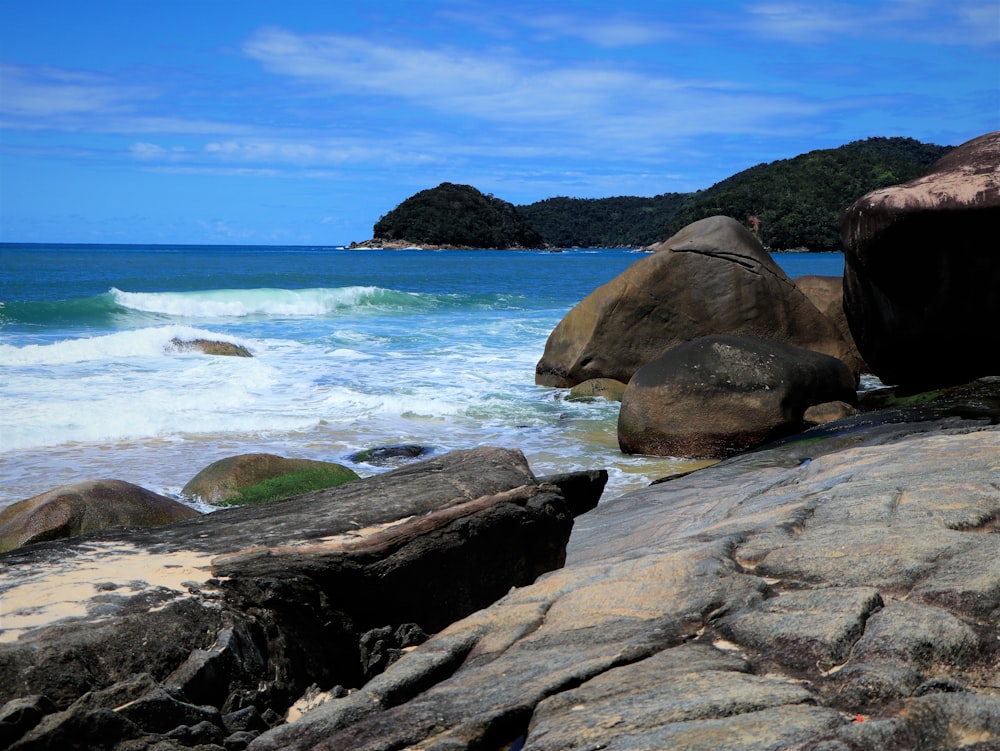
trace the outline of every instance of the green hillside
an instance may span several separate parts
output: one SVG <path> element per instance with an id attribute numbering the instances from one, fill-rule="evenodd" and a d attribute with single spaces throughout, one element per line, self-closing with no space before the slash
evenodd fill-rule
<path id="1" fill-rule="evenodd" d="M 686 205 L 666 220 L 662 235 L 666 238 L 693 221 L 717 214 L 730 216 L 755 229 L 765 247 L 782 250 L 804 247 L 814 251 L 842 250 L 838 221 L 844 210 L 857 199 L 870 191 L 919 177 L 951 148 L 925 144 L 910 138 L 871 138 L 834 149 L 813 151 L 793 158 L 755 166 L 693 195 Z"/>
<path id="2" fill-rule="evenodd" d="M 814 151 L 792 158 L 754 166 L 695 193 L 667 193 L 652 197 L 623 196 L 598 199 L 555 197 L 517 207 L 467 185 L 445 184 L 413 195 L 380 219 L 374 226 L 374 237 L 389 241 L 403 241 L 420 245 L 448 245 L 479 248 L 542 247 L 642 247 L 663 240 L 693 221 L 720 214 L 736 218 L 754 231 L 765 246 L 773 250 L 806 248 L 812 251 L 840 250 L 839 216 L 854 200 L 875 189 L 903 182 L 919 176 L 952 148 L 922 143 L 912 138 L 876 138 L 853 142 L 838 148 Z"/>
<path id="3" fill-rule="evenodd" d="M 549 244 L 566 247 L 645 246 L 666 238 L 693 221 L 720 213 L 756 227 L 763 245 L 776 250 L 804 247 L 814 251 L 840 250 L 839 218 L 844 209 L 868 191 L 916 178 L 952 148 L 927 144 L 908 138 L 872 138 L 833 149 L 814 151 L 789 159 L 758 165 L 734 175 L 705 190 L 687 194 L 680 193 L 664 194 L 653 198 L 623 197 L 600 199 L 552 198 L 517 208 Z"/>

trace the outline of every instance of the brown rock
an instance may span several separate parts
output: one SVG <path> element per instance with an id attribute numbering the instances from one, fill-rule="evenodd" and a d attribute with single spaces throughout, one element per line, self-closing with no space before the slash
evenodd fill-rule
<path id="1" fill-rule="evenodd" d="M 796 285 L 816 307 L 819 311 L 828 317 L 835 325 L 838 331 L 850 347 L 853 355 L 860 366 L 861 372 L 866 373 L 871 372 L 870 368 L 864 361 L 854 342 L 852 334 L 843 307 L 843 276 L 834 276 L 806 275 L 793 280 Z"/>
<path id="2" fill-rule="evenodd" d="M 621 401 L 627 384 L 617 380 L 605 378 L 599 378 L 585 381 L 571 388 L 567 400 L 591 400 L 597 398 L 601 398 L 611 401 Z"/>
<path id="3" fill-rule="evenodd" d="M 858 349 L 883 383 L 923 388 L 960 383 L 982 376 L 1000 374 L 1000 272 L 1000 251 L 996 238 L 1000 233 L 1000 130 L 964 143 L 936 163 L 925 177 L 867 194 L 847 209 L 840 222 L 845 245 L 844 309 Z"/>
<path id="4" fill-rule="evenodd" d="M 170 343 L 180 352 L 200 351 L 205 354 L 219 356 L 253 357 L 251 352 L 244 346 L 229 342 L 202 339 L 184 340 L 173 338 Z"/>
<path id="5" fill-rule="evenodd" d="M 629 383 L 623 399 L 618 422 L 619 444 L 623 452 L 698 458 L 722 458 L 801 429 L 804 412 L 809 406 L 834 400 L 855 401 L 854 378 L 844 363 L 836 358 L 768 340 L 737 336 L 705 336 L 667 350 L 662 356 L 639 369 Z"/>
<path id="6" fill-rule="evenodd" d="M 843 401 L 832 401 L 810 406 L 804 411 L 802 419 L 804 423 L 811 425 L 818 425 L 859 414 L 858 407 Z"/>
<path id="7" fill-rule="evenodd" d="M 613 280 L 595 290 L 567 314 L 550 335 L 536 370 L 536 384 L 568 388 L 591 378 L 611 378 L 627 382 L 638 368 L 654 359 L 670 347 L 701 336 L 716 334 L 740 334 L 768 338 L 841 358 L 856 373 L 858 369 L 848 346 L 829 319 L 824 317 L 784 273 L 745 226 L 721 215 L 693 223 L 654 248 L 655 252 L 639 260 Z"/>
<path id="8" fill-rule="evenodd" d="M 66 485 L 9 506 L 0 511 L 0 553 L 23 545 L 79 535 L 117 526 L 156 526 L 200 515 L 198 511 L 177 501 L 121 480 L 98 480 Z"/>

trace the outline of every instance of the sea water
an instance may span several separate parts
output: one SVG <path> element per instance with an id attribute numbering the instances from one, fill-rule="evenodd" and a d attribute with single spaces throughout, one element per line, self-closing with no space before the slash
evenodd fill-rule
<path id="1" fill-rule="evenodd" d="M 628 249 L 574 249 L 562 251 L 390 251 L 303 247 L 40 245 L 0 245 L 0 507 L 79 479 L 117 478 L 177 497 L 185 483 L 209 463 L 234 454 L 261 452 L 345 463 L 364 476 L 385 468 L 351 462 L 351 455 L 365 448 L 418 443 L 432 453 L 490 445 L 521 449 L 537 476 L 581 469 L 608 468 L 607 498 L 696 465 L 680 459 L 623 455 L 616 445 L 617 402 L 568 402 L 565 390 L 535 386 L 534 370 L 550 331 L 577 302 L 642 257 Z M 790 276 L 843 273 L 840 254 L 775 254 Z M 244 345 L 251 358 L 208 355 L 176 346 L 175 341 L 206 339 Z"/>

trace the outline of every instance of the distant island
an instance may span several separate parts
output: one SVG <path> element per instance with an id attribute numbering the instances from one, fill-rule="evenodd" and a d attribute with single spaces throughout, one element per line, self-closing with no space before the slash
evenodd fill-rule
<path id="1" fill-rule="evenodd" d="M 842 251 L 839 224 L 840 214 L 859 197 L 873 190 L 917 178 L 953 147 L 928 144 L 907 137 L 876 137 L 751 167 L 705 189 L 690 193 L 667 193 L 652 197 L 623 196 L 598 199 L 555 197 L 518 207 L 467 185 L 445 183 L 411 196 L 375 223 L 372 240 L 350 244 L 354 247 L 484 248 L 643 247 L 661 241 L 692 222 L 713 215 L 725 215 L 744 223 L 770 250 Z"/>

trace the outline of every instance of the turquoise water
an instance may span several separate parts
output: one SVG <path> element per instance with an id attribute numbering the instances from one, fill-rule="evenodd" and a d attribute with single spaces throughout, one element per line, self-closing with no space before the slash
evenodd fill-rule
<path id="1" fill-rule="evenodd" d="M 578 301 L 641 257 L 624 249 L 541 251 L 369 251 L 300 247 L 40 246 L 0 245 L 0 506 L 69 482 L 100 477 L 124 479 L 172 496 L 206 464 L 232 454 L 261 451 L 341 462 L 360 449 L 396 443 L 419 443 L 437 452 L 490 444 L 522 449 L 537 474 L 606 467 L 612 475 L 606 495 L 621 493 L 690 465 L 677 459 L 622 456 L 616 447 L 617 404 L 566 402 L 561 390 L 534 386 L 534 368 L 550 331 Z M 835 254 L 778 254 L 776 258 L 790 275 L 842 273 L 842 256 Z M 214 357 L 179 349 L 172 341 L 197 338 L 231 341 L 249 348 L 253 358 Z M 382 470 L 364 464 L 354 466 L 362 475 Z"/>

